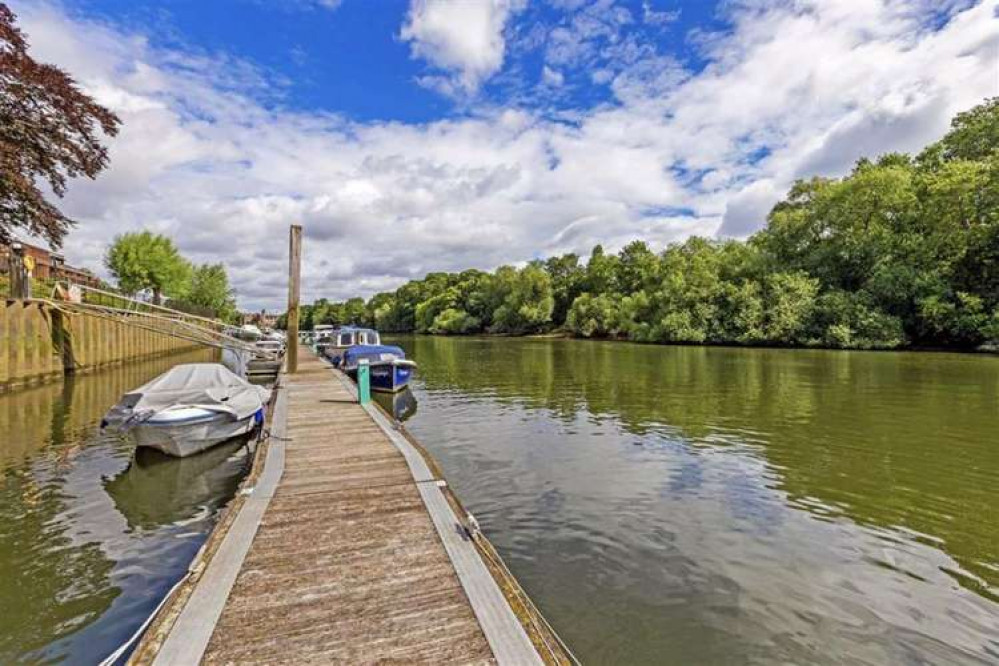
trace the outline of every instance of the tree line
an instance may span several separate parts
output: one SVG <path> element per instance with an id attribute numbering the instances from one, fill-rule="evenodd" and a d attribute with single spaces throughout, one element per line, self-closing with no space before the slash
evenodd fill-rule
<path id="1" fill-rule="evenodd" d="M 947 135 L 915 156 L 896 153 L 859 161 L 850 174 L 840 179 L 818 177 L 798 181 L 769 214 L 766 227 L 745 241 L 692 238 L 656 253 L 643 241 L 634 241 L 614 255 L 596 245 L 585 263 L 575 253 L 533 261 L 521 268 L 504 266 L 492 272 L 433 273 L 371 298 L 335 303 L 322 299 L 302 308 L 300 325 L 307 330 L 317 323 L 373 325 L 384 331 L 454 335 L 488 333 L 527 334 L 562 330 L 577 336 L 653 342 L 815 346 L 839 348 L 886 349 L 913 346 L 968 348 L 999 340 L 999 101 L 997 97 L 955 117 Z"/>
<path id="2" fill-rule="evenodd" d="M 222 263 L 196 265 L 182 256 L 171 239 L 163 235 L 143 231 L 122 234 L 116 237 L 106 251 L 103 263 L 117 281 L 118 289 L 130 295 L 145 291 L 152 293 L 154 304 L 161 304 L 164 297 L 168 297 L 172 306 L 182 309 L 187 305 L 208 311 L 224 321 L 234 322 L 238 314 L 234 289 L 230 285 L 226 269 Z"/>

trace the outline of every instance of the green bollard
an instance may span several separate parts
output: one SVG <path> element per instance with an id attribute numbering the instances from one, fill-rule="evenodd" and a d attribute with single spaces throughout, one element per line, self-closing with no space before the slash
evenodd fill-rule
<path id="1" fill-rule="evenodd" d="M 370 381 L 370 367 L 367 359 L 362 359 L 358 361 L 357 375 L 357 379 L 359 403 L 363 406 L 371 401 Z"/>

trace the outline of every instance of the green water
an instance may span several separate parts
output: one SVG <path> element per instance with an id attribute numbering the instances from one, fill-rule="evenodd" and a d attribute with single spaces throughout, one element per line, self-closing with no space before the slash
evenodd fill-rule
<path id="1" fill-rule="evenodd" d="M 999 663 L 999 358 L 970 355 L 671 347 L 576 341 L 396 337 L 420 366 L 414 392 L 420 408 L 405 424 L 441 462 L 450 481 L 550 621 L 585 663 L 728 664 L 928 664 Z"/>
<path id="2" fill-rule="evenodd" d="M 231 498 L 248 467 L 247 449 L 239 443 L 225 444 L 193 458 L 178 460 L 148 450 L 137 453 L 128 438 L 99 431 L 100 419 L 121 394 L 153 378 L 179 362 L 211 361 L 208 351 L 143 362 L 0 395 L 0 664 L 25 663 L 97 664 L 133 634 L 187 568 L 215 521 L 219 510 Z"/>

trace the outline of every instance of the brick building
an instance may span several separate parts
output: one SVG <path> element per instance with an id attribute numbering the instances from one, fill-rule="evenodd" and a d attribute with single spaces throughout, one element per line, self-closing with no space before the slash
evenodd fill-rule
<path id="1" fill-rule="evenodd" d="M 262 329 L 272 329 L 276 327 L 278 319 L 280 315 L 267 313 L 266 310 L 259 312 L 248 312 L 240 313 L 240 325 L 252 324 Z"/>
<path id="2" fill-rule="evenodd" d="M 31 276 L 37 279 L 52 279 L 65 280 L 86 286 L 101 287 L 101 280 L 88 269 L 80 268 L 67 265 L 64 256 L 58 253 L 54 253 L 44 248 L 25 243 L 21 243 L 24 255 L 33 259 L 35 263 Z M 10 261 L 12 250 L 10 246 L 0 244 L 0 274 L 6 275 L 9 271 Z"/>

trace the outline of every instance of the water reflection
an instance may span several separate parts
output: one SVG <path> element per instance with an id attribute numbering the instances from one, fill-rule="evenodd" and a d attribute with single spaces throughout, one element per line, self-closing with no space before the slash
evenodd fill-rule
<path id="1" fill-rule="evenodd" d="M 994 431 L 999 415 L 999 359 L 976 356 L 668 347 L 568 341 L 410 338 L 399 340 L 422 369 L 415 389 L 422 408 L 408 426 L 442 462 L 449 477 L 551 620 L 586 660 L 660 663 L 866 663 L 979 662 L 999 659 L 999 452 Z"/>
<path id="2" fill-rule="evenodd" d="M 97 663 L 126 639 L 155 606 L 164 592 L 178 579 L 203 541 L 219 507 L 230 498 L 241 473 L 242 458 L 230 450 L 224 459 L 208 464 L 188 486 L 184 470 L 140 459 L 133 462 L 133 447 L 127 440 L 99 431 L 99 419 L 122 394 L 181 362 L 212 361 L 210 352 L 200 352 L 123 366 L 0 395 L 0 638 L 0 663 L 41 662 Z"/>
<path id="3" fill-rule="evenodd" d="M 417 408 L 417 400 L 411 389 L 407 388 L 402 391 L 395 393 L 374 392 L 372 395 L 375 402 L 381 406 L 384 411 L 393 416 L 396 421 L 402 422 L 406 421 L 416 414 Z"/>
<path id="4" fill-rule="evenodd" d="M 178 525 L 203 516 L 205 512 L 215 509 L 220 498 L 229 498 L 234 494 L 243 476 L 248 472 L 251 461 L 250 449 L 254 435 L 247 435 L 240 439 L 227 442 L 190 457 L 176 458 L 148 448 L 138 448 L 127 468 L 115 476 L 104 479 L 104 487 L 117 509 L 125 518 L 132 530 L 152 530 L 171 525 Z"/>

